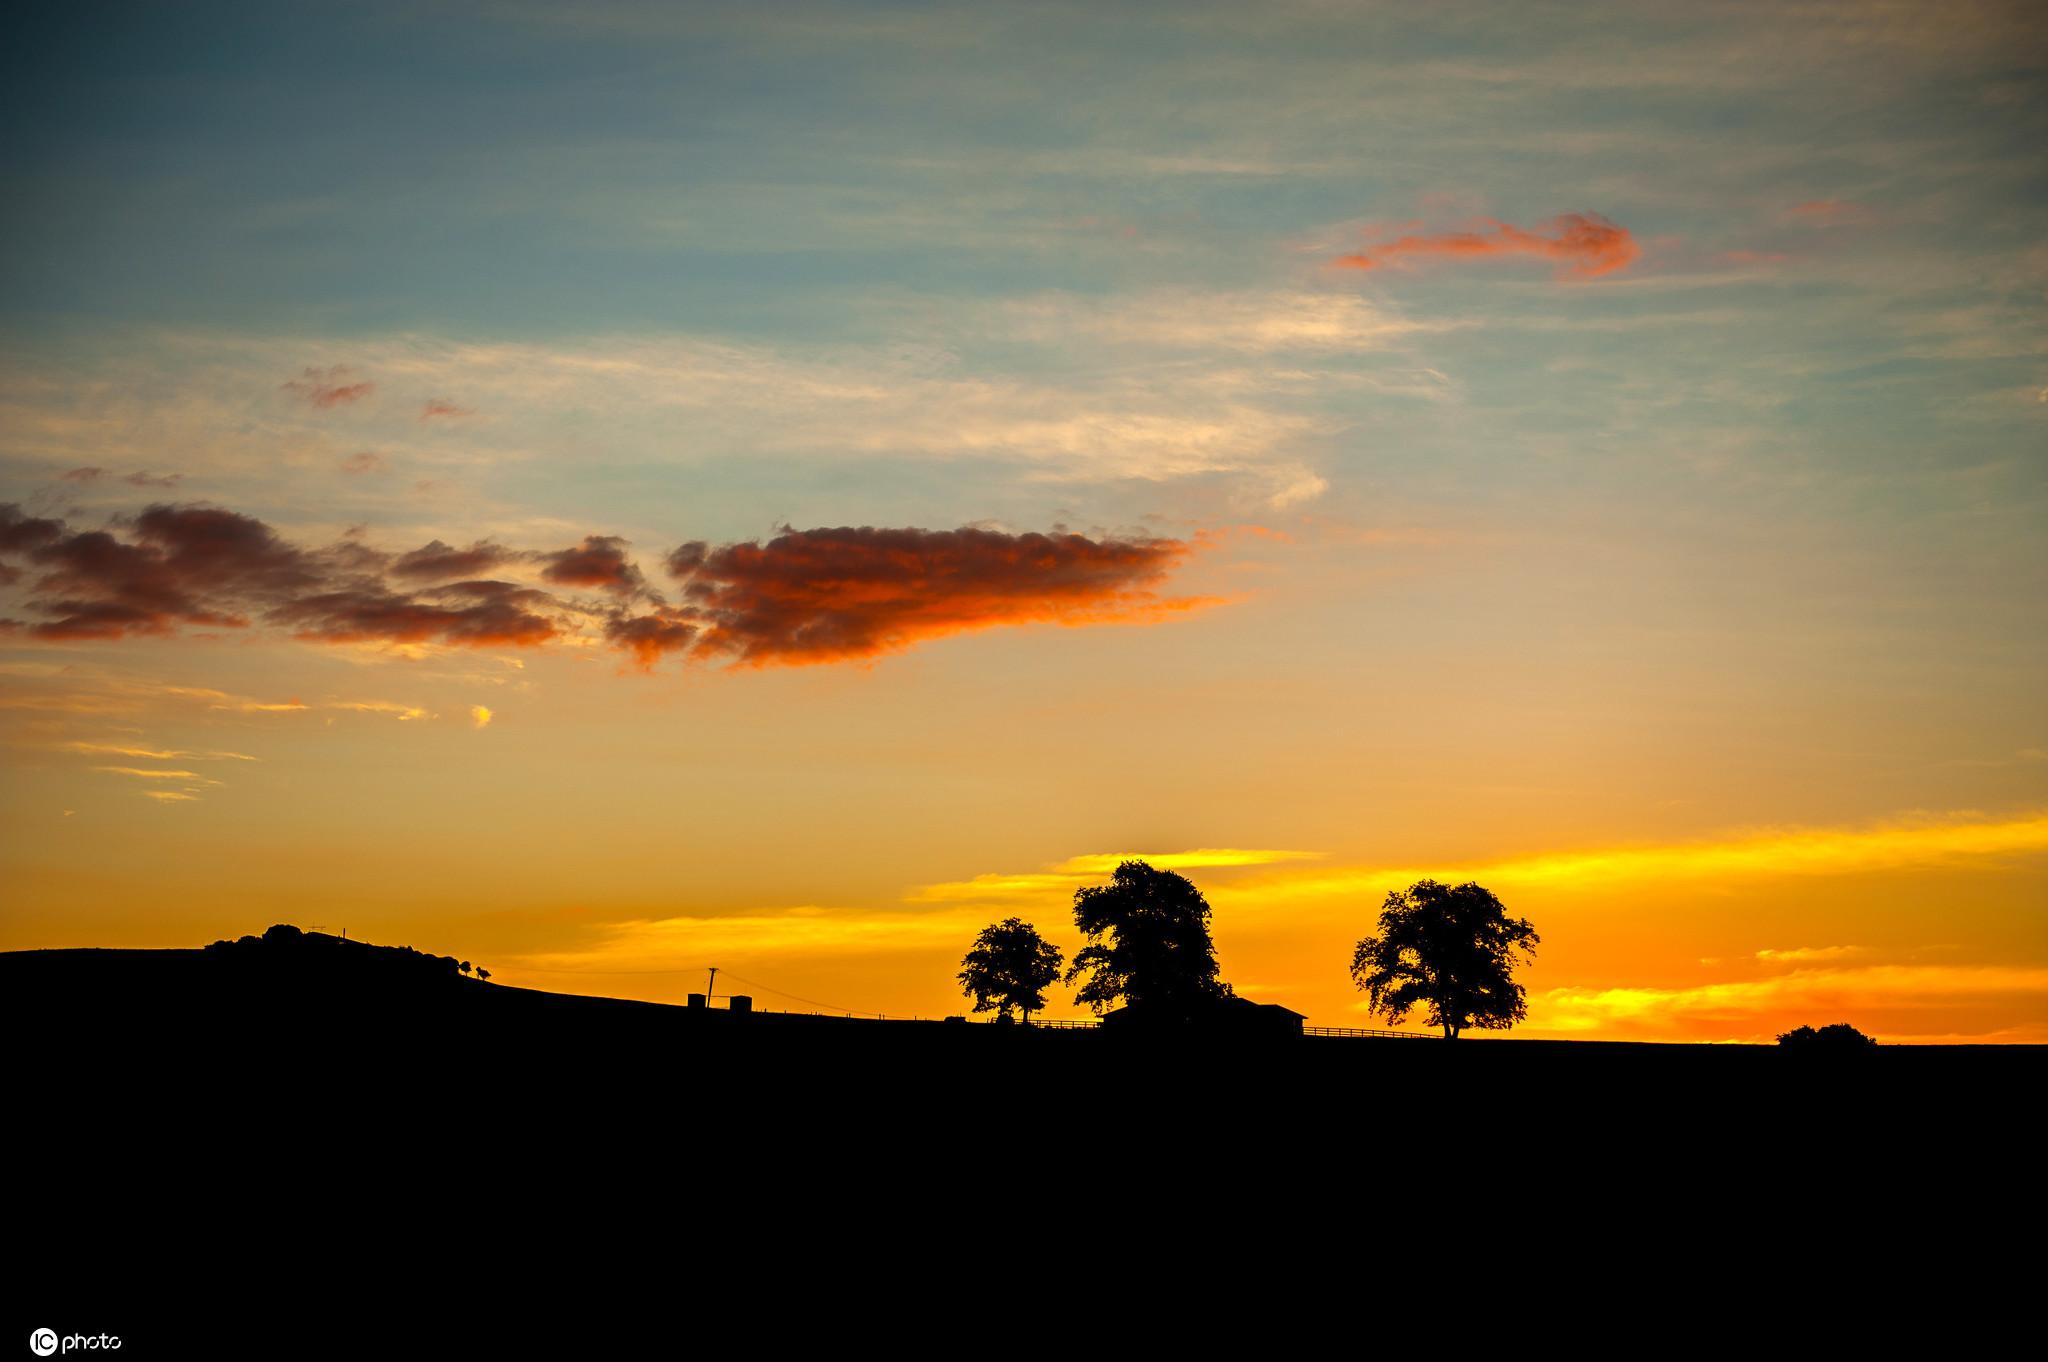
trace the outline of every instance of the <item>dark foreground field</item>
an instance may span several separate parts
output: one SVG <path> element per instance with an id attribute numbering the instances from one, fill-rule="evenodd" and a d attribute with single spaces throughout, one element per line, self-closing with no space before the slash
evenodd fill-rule
<path id="1" fill-rule="evenodd" d="M 1892 1120 L 1990 1120 L 2048 1078 L 2048 1054 L 2039 1047 L 1881 1047 L 1867 1054 L 1813 1055 L 1764 1046 L 1707 1046 L 1464 1038 L 1457 1041 L 1231 1036 L 1176 1030 L 1143 1034 L 760 1012 L 751 1015 L 543 992 L 476 982 L 419 953 L 311 936 L 299 942 L 244 941 L 207 950 L 60 950 L 0 953 L 0 996 L 18 1077 L 53 1092 L 89 1087 L 206 1095 L 217 1111 L 324 1100 L 349 1093 L 422 1097 L 452 1117 L 488 1108 L 537 1127 L 618 1112 L 673 1114 L 703 1139 L 750 1131 L 765 1139 L 786 1128 L 911 1123 L 935 1138 L 967 1121 L 1056 1129 L 1063 1120 L 1198 1118 L 1212 1130 L 1307 1126 L 1321 1140 L 1443 1119 L 1447 1111 L 1492 1113 L 1460 1124 L 1502 1132 L 1626 1100 L 1639 1113 L 1680 1112 L 1679 1136 L 1795 1113 L 1882 1107 Z"/>
<path id="2" fill-rule="evenodd" d="M 568 1353 L 623 1351 L 632 1310 L 666 1351 L 677 1320 L 741 1328 L 749 1341 L 810 1327 L 844 1340 L 888 1336 L 910 1355 L 953 1355 L 1020 1279 L 1059 1303 L 1140 1263 L 1149 1303 L 1121 1323 L 1207 1350 L 1217 1307 L 1279 1320 L 1261 1351 L 1303 1352 L 1286 1322 L 1308 1307 L 1399 1314 L 1430 1298 L 1463 1330 L 1517 1327 L 1533 1310 L 1593 1344 L 1639 1350 L 1619 1310 L 1680 1282 L 1712 1281 L 1719 1300 L 1788 1283 L 1873 1320 L 1900 1273 L 1922 1281 L 1993 1221 L 2038 1215 L 2040 1181 L 2025 1169 L 2047 1057 L 2034 1048 L 1888 1048 L 1839 1058 L 1752 1047 L 1151 1035 L 691 1010 L 500 987 L 449 974 L 429 957 L 315 943 L 313 950 L 0 952 L 1 1079 L 11 1100 L 11 1221 L 38 1245 L 17 1288 L 21 1325 L 126 1329 L 131 1355 L 314 1355 L 301 1324 L 290 1349 L 218 1347 L 217 1323 L 278 1307 L 382 1356 L 385 1298 L 432 1303 L 435 1350 L 463 1352 L 476 1273 L 534 1271 L 536 1299 L 596 1300 L 614 1345 Z M 529 1315 L 504 1299 L 488 1315 L 501 1340 Z M 755 1302 L 763 1281 L 801 1288 L 783 1305 Z M 257 1270 L 284 1280 L 273 1300 L 247 1288 Z M 329 1304 L 358 1287 L 379 1306 Z"/>

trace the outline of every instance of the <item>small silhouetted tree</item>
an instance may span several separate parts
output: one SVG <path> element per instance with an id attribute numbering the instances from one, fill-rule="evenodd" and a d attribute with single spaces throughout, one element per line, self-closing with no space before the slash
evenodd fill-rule
<path id="1" fill-rule="evenodd" d="M 1405 890 L 1389 893 L 1381 910 L 1378 934 L 1359 941 L 1350 970 L 1356 986 L 1367 993 L 1369 1009 L 1398 1025 L 1417 1004 L 1427 1007 L 1427 1023 L 1443 1027 L 1446 1038 L 1455 1038 L 1464 1028 L 1505 1029 L 1526 1017 L 1525 990 L 1511 979 L 1518 949 L 1531 958 L 1540 939 L 1528 922 L 1507 917 L 1503 905 L 1491 892 L 1473 882 L 1451 887 L 1426 879 Z"/>
<path id="2" fill-rule="evenodd" d="M 485 968 L 480 966 L 475 969 L 476 977 L 481 981 L 488 982 L 491 976 L 491 972 Z"/>
<path id="3" fill-rule="evenodd" d="M 1157 870 L 1139 860 L 1119 864 L 1109 885 L 1080 888 L 1075 895 L 1075 921 L 1090 943 L 1078 952 L 1066 976 L 1067 983 L 1087 977 L 1076 998 L 1100 1014 L 1120 1001 L 1168 1012 L 1185 1011 L 1235 995 L 1220 979 L 1209 930 L 1211 909 L 1193 883 L 1175 872 Z"/>
<path id="4" fill-rule="evenodd" d="M 1867 1051 L 1877 1046 L 1876 1040 L 1847 1023 L 1836 1023 L 1818 1029 L 1805 1025 L 1776 1037 L 1780 1046 L 1817 1052 L 1852 1053 Z"/>
<path id="5" fill-rule="evenodd" d="M 459 971 L 464 975 L 470 974 L 472 967 L 471 963 L 467 961 L 461 961 L 458 967 Z"/>
<path id="6" fill-rule="evenodd" d="M 983 929 L 965 958 L 958 977 L 964 992 L 974 999 L 973 1012 L 996 1010 L 999 1022 L 1010 1022 L 1013 1008 L 1027 1025 L 1030 1013 L 1045 1007 L 1044 990 L 1058 979 L 1063 955 L 1058 947 L 1042 938 L 1033 925 L 1014 917 Z"/>

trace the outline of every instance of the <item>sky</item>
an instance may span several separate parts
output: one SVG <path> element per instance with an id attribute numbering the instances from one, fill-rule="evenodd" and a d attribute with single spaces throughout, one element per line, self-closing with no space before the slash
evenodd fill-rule
<path id="1" fill-rule="evenodd" d="M 1326 1026 L 1373 1026 L 1347 968 L 1387 893 L 1423 878 L 1483 883 L 1540 932 L 1522 1035 L 1730 1041 L 1845 1020 L 1889 1041 L 2048 1040 L 2048 38 L 2027 4 L 414 4 L 63 5 L 16 17 L 0 79 L 0 948 L 196 945 L 285 921 L 466 958 L 521 986 L 677 1001 L 714 965 L 761 1006 L 934 1017 L 967 1010 L 953 975 L 983 925 L 1020 915 L 1073 953 L 1072 894 L 1132 856 L 1187 874 L 1207 895 L 1224 979 Z"/>

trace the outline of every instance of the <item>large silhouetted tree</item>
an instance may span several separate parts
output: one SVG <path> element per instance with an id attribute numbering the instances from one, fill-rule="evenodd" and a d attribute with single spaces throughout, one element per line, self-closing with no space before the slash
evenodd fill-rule
<path id="1" fill-rule="evenodd" d="M 1075 895 L 1075 922 L 1090 942 L 1076 956 L 1066 976 L 1068 983 L 1087 975 L 1077 999 L 1100 1013 L 1120 1001 L 1163 1011 L 1184 1011 L 1234 995 L 1220 979 L 1209 932 L 1210 907 L 1193 884 L 1178 873 L 1156 870 L 1140 860 L 1121 863 L 1109 885 L 1080 888 Z"/>
<path id="2" fill-rule="evenodd" d="M 1468 1028 L 1505 1029 L 1526 1017 L 1525 990 L 1510 977 L 1517 962 L 1516 949 L 1531 957 L 1540 938 L 1527 921 L 1509 918 L 1493 893 L 1472 882 L 1452 887 L 1425 879 L 1406 890 L 1389 893 L 1381 910 L 1378 934 L 1359 941 L 1350 970 L 1357 987 L 1368 993 L 1369 1009 L 1398 1025 L 1417 1004 L 1426 1006 L 1428 1024 L 1442 1026 L 1447 1039 Z"/>
<path id="3" fill-rule="evenodd" d="M 1058 979 L 1063 955 L 1058 947 L 1042 938 L 1033 926 L 1014 917 L 983 929 L 965 958 L 959 977 L 964 992 L 974 999 L 973 1012 L 996 1010 L 1000 1021 L 1009 1022 L 1013 1008 L 1019 1012 L 1027 1026 L 1030 1013 L 1045 1007 L 1044 990 Z"/>

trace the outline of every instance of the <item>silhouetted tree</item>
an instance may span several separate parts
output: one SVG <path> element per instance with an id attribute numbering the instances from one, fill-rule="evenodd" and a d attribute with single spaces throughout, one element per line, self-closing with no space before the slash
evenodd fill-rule
<path id="1" fill-rule="evenodd" d="M 460 962 L 458 968 L 460 972 L 464 975 L 470 974 L 472 967 L 471 963 L 465 960 Z"/>
<path id="2" fill-rule="evenodd" d="M 1836 1023 L 1817 1029 L 1807 1025 L 1777 1036 L 1778 1043 L 1783 1046 L 1819 1052 L 1833 1052 L 1850 1053 L 1866 1051 L 1876 1047 L 1876 1040 L 1847 1023 Z"/>
<path id="3" fill-rule="evenodd" d="M 1026 1025 L 1030 1012 L 1044 1008 L 1044 990 L 1058 979 L 1062 957 L 1060 949 L 1040 936 L 1032 925 L 1014 917 L 984 929 L 964 959 L 959 978 L 963 991 L 974 999 L 974 1013 L 996 1009 L 999 1021 L 1010 1022 L 1012 1008 L 1020 1012 Z"/>
<path id="4" fill-rule="evenodd" d="M 1121 863 L 1109 885 L 1080 888 L 1075 894 L 1075 921 L 1090 943 L 1078 952 L 1066 976 L 1067 983 L 1088 976 L 1076 998 L 1101 1014 L 1120 1000 L 1164 1011 L 1189 1009 L 1235 995 L 1220 979 L 1209 930 L 1210 908 L 1192 882 L 1174 872 L 1156 870 L 1140 860 Z"/>
<path id="5" fill-rule="evenodd" d="M 1526 1017 L 1525 990 L 1511 979 L 1517 947 L 1530 957 L 1540 939 L 1527 921 L 1508 918 L 1502 904 L 1491 892 L 1474 883 L 1450 887 L 1426 879 L 1403 891 L 1390 892 L 1381 910 L 1378 934 L 1359 941 L 1350 970 L 1357 987 L 1368 993 L 1369 1009 L 1398 1025 L 1416 1004 L 1426 1004 L 1428 1024 L 1443 1026 L 1446 1038 L 1455 1038 L 1463 1028 L 1505 1029 Z"/>
<path id="6" fill-rule="evenodd" d="M 487 983 L 491 976 L 491 972 L 486 968 L 479 966 L 475 971 L 477 978 Z"/>

